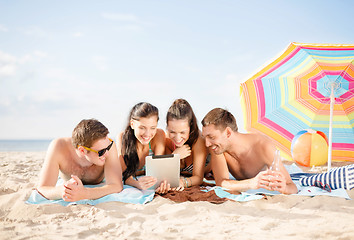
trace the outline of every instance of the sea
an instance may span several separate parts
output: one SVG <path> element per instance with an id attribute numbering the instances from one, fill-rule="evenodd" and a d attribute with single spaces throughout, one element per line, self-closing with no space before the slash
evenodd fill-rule
<path id="1" fill-rule="evenodd" d="M 44 140 L 0 140 L 0 152 L 31 152 L 42 151 L 46 151 L 49 145 L 52 140 L 50 139 L 46 139 Z"/>

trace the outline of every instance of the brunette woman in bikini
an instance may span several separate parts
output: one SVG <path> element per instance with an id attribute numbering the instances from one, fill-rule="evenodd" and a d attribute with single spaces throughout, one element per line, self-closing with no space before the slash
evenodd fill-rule
<path id="1" fill-rule="evenodd" d="M 210 166 L 206 167 L 206 161 L 209 152 L 205 145 L 205 141 L 200 132 L 197 124 L 197 120 L 190 104 L 185 99 L 178 99 L 173 102 L 168 111 L 166 119 L 167 123 L 167 131 L 168 137 L 166 140 L 165 154 L 179 154 L 181 159 L 181 175 L 185 176 L 181 178 L 179 187 L 175 190 L 182 190 L 185 188 L 202 184 L 204 175 L 205 173 L 210 171 Z"/>
<path id="2" fill-rule="evenodd" d="M 145 157 L 152 154 L 159 155 L 163 155 L 165 147 L 165 132 L 161 129 L 157 128 L 158 118 L 158 109 L 154 106 L 146 102 L 142 102 L 135 105 L 130 112 L 127 125 L 124 131 L 119 134 L 117 138 L 117 143 L 118 155 L 122 166 L 123 174 L 123 181 L 127 184 L 143 190 L 152 187 L 156 182 L 155 178 L 148 176 L 144 176 L 137 179 L 136 176 L 145 174 Z M 155 190 L 158 192 L 164 192 L 168 190 L 159 188 Z M 169 187 L 166 183 L 164 187 Z"/>

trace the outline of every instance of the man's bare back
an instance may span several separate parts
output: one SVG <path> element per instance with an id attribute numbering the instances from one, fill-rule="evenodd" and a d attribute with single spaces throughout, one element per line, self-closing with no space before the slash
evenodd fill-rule
<path id="1" fill-rule="evenodd" d="M 240 134 L 239 139 L 241 143 L 242 141 L 242 146 L 232 145 L 228 151 L 224 152 L 224 156 L 227 162 L 230 173 L 237 179 L 240 180 L 252 178 L 256 176 L 259 172 L 266 169 L 272 163 L 267 155 L 267 149 L 270 148 L 272 152 L 275 150 L 270 141 L 268 137 L 258 134 Z"/>

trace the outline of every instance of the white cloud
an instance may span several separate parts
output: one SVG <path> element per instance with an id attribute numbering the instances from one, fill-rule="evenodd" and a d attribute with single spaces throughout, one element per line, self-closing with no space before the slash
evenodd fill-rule
<path id="1" fill-rule="evenodd" d="M 8 107 L 12 104 L 11 103 L 10 99 L 6 96 L 1 95 L 0 98 L 0 106 L 7 107 Z"/>
<path id="2" fill-rule="evenodd" d="M 1 50 L 0 53 L 0 76 L 5 77 L 14 75 L 16 71 L 16 64 L 17 60 L 16 57 L 6 53 L 3 53 Z"/>
<path id="3" fill-rule="evenodd" d="M 109 13 L 102 13 L 101 16 L 105 19 L 117 22 L 119 24 L 116 28 L 116 30 L 121 31 L 138 32 L 142 30 L 144 25 L 145 26 L 150 26 L 154 25 L 148 22 L 144 21 L 143 21 L 135 15 L 131 14 L 110 13 Z"/>
<path id="4" fill-rule="evenodd" d="M 15 75 L 16 69 L 16 65 L 12 64 L 1 64 L 0 62 L 0 77 L 2 76 L 4 77 L 11 76 Z"/>
<path id="5" fill-rule="evenodd" d="M 93 58 L 92 56 L 92 61 L 96 68 L 101 71 L 104 71 L 108 69 L 107 60 L 104 56 L 94 56 Z"/>
<path id="6" fill-rule="evenodd" d="M 0 32 L 7 32 L 8 31 L 7 27 L 3 26 L 5 25 L 0 24 Z"/>
<path id="7" fill-rule="evenodd" d="M 17 59 L 17 62 L 20 64 L 24 64 L 32 61 L 33 59 L 32 55 L 31 54 L 27 54 Z"/>
<path id="8" fill-rule="evenodd" d="M 72 35 L 76 38 L 84 37 L 83 36 L 85 35 L 81 32 L 77 32 Z"/>
<path id="9" fill-rule="evenodd" d="M 76 83 L 78 79 L 73 75 L 67 72 L 67 70 L 63 68 L 55 67 L 53 68 L 46 68 L 43 72 L 43 77 L 46 79 L 60 80 L 62 86 L 63 85 L 65 80 L 65 83 L 71 83 L 69 82 Z"/>
<path id="10" fill-rule="evenodd" d="M 108 13 L 102 13 L 101 16 L 105 19 L 116 21 L 127 22 L 131 22 L 140 23 L 140 21 L 137 16 L 136 16 L 132 14 L 126 14 Z"/>
<path id="11" fill-rule="evenodd" d="M 48 35 L 48 33 L 41 28 L 37 26 L 31 26 L 23 30 L 23 32 L 24 34 L 33 36 L 38 37 L 47 37 Z"/>
<path id="12" fill-rule="evenodd" d="M 33 53 L 34 55 L 40 58 L 44 58 L 47 57 L 48 54 L 45 52 L 39 50 L 35 50 Z"/>
<path id="13" fill-rule="evenodd" d="M 20 64 L 24 64 L 27 63 L 32 62 L 39 59 L 39 60 L 43 58 L 47 57 L 47 53 L 42 51 L 36 50 L 32 52 L 34 53 L 27 54 L 18 58 L 17 62 Z"/>
<path id="14" fill-rule="evenodd" d="M 16 61 L 16 57 L 9 54 L 5 53 L 1 51 L 0 52 L 0 63 L 15 63 Z"/>
<path id="15" fill-rule="evenodd" d="M 19 67 L 19 65 L 23 65 L 30 62 L 34 61 L 35 59 L 39 59 L 43 58 L 47 56 L 47 53 L 37 50 L 32 53 L 24 55 L 20 57 L 17 57 L 0 51 L 0 76 L 4 76 L 2 77 L 9 76 L 13 76 L 17 73 L 16 72 Z"/>
<path id="16" fill-rule="evenodd" d="M 193 66 L 188 65 L 190 66 L 185 66 L 184 68 L 189 71 L 192 72 L 197 73 L 201 72 L 201 69 Z"/>
<path id="17" fill-rule="evenodd" d="M 141 30 L 142 30 L 141 26 L 132 24 L 129 24 L 125 25 L 119 26 L 115 29 L 120 30 L 133 32 L 137 32 Z"/>

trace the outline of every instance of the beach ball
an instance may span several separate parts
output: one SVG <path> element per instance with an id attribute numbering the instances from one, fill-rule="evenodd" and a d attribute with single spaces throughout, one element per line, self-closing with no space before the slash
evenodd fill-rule
<path id="1" fill-rule="evenodd" d="M 311 167 L 314 166 L 318 166 L 322 165 L 326 163 L 328 159 L 328 140 L 326 136 L 323 132 L 310 129 L 306 130 L 303 130 L 297 133 L 294 137 L 292 141 L 291 148 L 291 153 L 293 158 L 295 162 L 303 166 Z"/>

